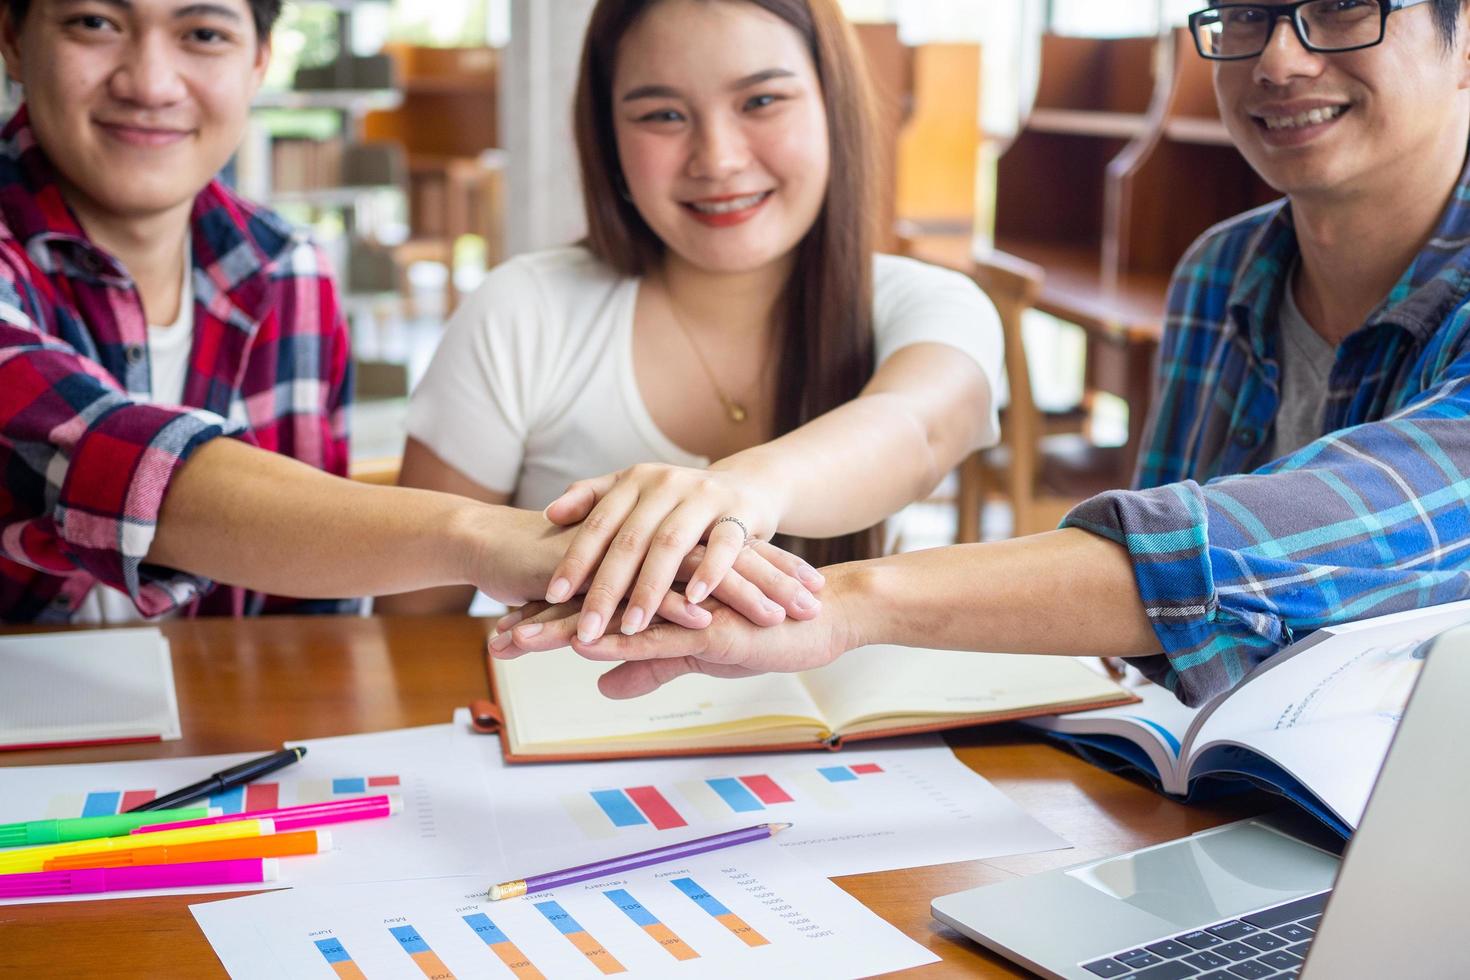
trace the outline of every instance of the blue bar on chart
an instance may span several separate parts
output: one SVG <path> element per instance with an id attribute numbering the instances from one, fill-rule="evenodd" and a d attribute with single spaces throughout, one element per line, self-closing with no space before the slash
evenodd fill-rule
<path id="1" fill-rule="evenodd" d="M 209 805 L 219 807 L 224 815 L 243 813 L 244 807 L 246 785 L 240 785 L 222 793 L 214 795 L 209 798 Z"/>
<path id="2" fill-rule="evenodd" d="M 608 899 L 676 959 L 681 961 L 699 958 L 699 954 L 628 892 L 624 889 L 615 889 L 604 893 Z"/>
<path id="3" fill-rule="evenodd" d="M 765 809 L 764 805 L 740 780 L 729 777 L 706 780 L 707 784 L 736 812 L 751 812 Z"/>
<path id="4" fill-rule="evenodd" d="M 390 927 L 389 931 L 398 941 L 403 951 L 410 956 L 428 980 L 453 980 L 454 975 L 412 925 L 395 927 Z"/>
<path id="5" fill-rule="evenodd" d="M 337 778 L 333 780 L 332 790 L 334 794 L 362 794 L 366 792 L 367 784 L 365 777 L 354 777 L 352 778 Z"/>
<path id="6" fill-rule="evenodd" d="M 352 959 L 340 941 L 335 938 L 329 938 L 314 941 L 316 946 L 341 980 L 366 980 L 365 976 Z"/>
<path id="7" fill-rule="evenodd" d="M 547 901 L 534 904 L 535 908 L 579 951 L 604 974 L 625 973 L 625 968 L 601 943 L 593 937 L 556 901 Z"/>
<path id="8" fill-rule="evenodd" d="M 832 767 L 819 767 L 818 771 L 830 782 L 836 782 L 853 781 L 859 777 L 846 766 L 834 766 Z"/>
<path id="9" fill-rule="evenodd" d="M 87 794 L 81 816 L 86 817 L 115 815 L 118 811 L 118 804 L 122 794 L 116 790 L 108 792 L 92 792 Z"/>
<path id="10" fill-rule="evenodd" d="M 621 789 L 592 791 L 591 796 L 616 827 L 626 827 L 647 824 L 648 820 Z"/>
<path id="11" fill-rule="evenodd" d="M 748 946 L 754 947 L 769 944 L 767 940 L 740 917 L 690 878 L 672 879 L 672 884 L 692 900 Z"/>
<path id="12" fill-rule="evenodd" d="M 545 980 L 544 976 L 498 926 L 483 913 L 462 916 L 463 920 L 469 925 L 490 949 L 511 971 L 519 980 Z"/>

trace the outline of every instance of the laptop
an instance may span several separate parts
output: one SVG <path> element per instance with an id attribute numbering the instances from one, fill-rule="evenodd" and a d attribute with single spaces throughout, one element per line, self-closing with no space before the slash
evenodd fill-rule
<path id="1" fill-rule="evenodd" d="M 1244 821 L 1138 851 L 936 898 L 930 907 L 935 919 L 1042 976 L 1072 980 L 1125 977 L 1129 980 L 1252 980 L 1299 976 L 1307 980 L 1371 977 L 1470 977 L 1470 950 L 1460 942 L 1465 883 L 1470 873 L 1470 625 L 1448 630 L 1434 640 L 1368 802 L 1364 816 L 1341 861 L 1331 852 L 1283 829 L 1282 821 L 1268 817 Z"/>

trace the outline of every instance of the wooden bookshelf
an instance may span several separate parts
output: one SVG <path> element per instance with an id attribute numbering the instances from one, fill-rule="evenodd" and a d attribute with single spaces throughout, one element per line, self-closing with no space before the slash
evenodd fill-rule
<path id="1" fill-rule="evenodd" d="M 997 247 L 1043 265 L 1047 273 L 1047 297 L 1055 298 L 1054 280 L 1100 282 L 1106 173 L 1108 164 L 1147 130 L 1148 113 L 1153 100 L 1156 47 L 1154 38 L 1096 39 L 1048 35 L 1043 38 L 1041 72 L 1034 110 L 997 165 L 994 231 Z"/>
<path id="2" fill-rule="evenodd" d="M 1218 113 L 1209 63 L 1198 56 L 1187 33 L 1179 31 L 1162 43 L 1167 59 L 1148 133 L 1136 141 L 1109 164 L 1103 259 L 1104 275 L 1122 280 L 1134 275 L 1167 277 L 1194 240 L 1215 223 L 1278 198 L 1278 194 L 1264 183 L 1237 152 Z"/>

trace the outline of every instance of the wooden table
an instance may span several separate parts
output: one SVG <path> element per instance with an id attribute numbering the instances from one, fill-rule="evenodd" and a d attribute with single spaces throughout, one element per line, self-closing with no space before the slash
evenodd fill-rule
<path id="1" fill-rule="evenodd" d="M 162 626 L 172 645 L 184 739 L 160 744 L 0 753 L 0 766 L 75 763 L 268 750 L 285 741 L 447 722 L 453 709 L 486 691 L 481 652 L 489 621 L 466 618 L 320 618 L 176 621 Z M 1026 975 L 931 919 L 928 902 L 934 896 L 1159 842 L 1259 812 L 1266 804 L 1257 796 L 1207 808 L 1180 806 L 1133 782 L 1101 771 L 1013 725 L 966 731 L 951 739 L 960 758 L 1076 847 L 1069 850 L 840 878 L 838 884 L 944 960 L 913 972 L 926 977 Z M 106 977 L 111 978 L 222 977 L 224 972 L 187 908 L 210 896 L 177 896 L 0 907 L 0 978 Z"/>

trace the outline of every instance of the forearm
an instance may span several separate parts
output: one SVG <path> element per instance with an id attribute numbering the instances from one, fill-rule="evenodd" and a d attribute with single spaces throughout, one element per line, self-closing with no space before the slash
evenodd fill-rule
<path id="1" fill-rule="evenodd" d="M 991 390 L 983 371 L 971 358 L 944 344 L 925 343 L 909 346 L 888 357 L 860 396 L 772 441 L 734 455 L 711 466 L 712 471 L 729 470 L 748 480 L 761 500 L 772 500 L 780 531 L 805 537 L 828 537 L 870 527 L 929 492 L 968 452 L 991 414 Z M 778 528 L 759 528 L 765 534 Z"/>
<path id="2" fill-rule="evenodd" d="M 448 494 L 357 484 L 327 475 L 300 462 L 228 439 L 217 439 L 200 448 L 170 483 L 146 561 L 206 576 L 214 580 L 275 594 L 311 598 L 380 594 L 464 582 L 472 566 L 470 542 L 474 525 L 493 521 L 490 508 Z"/>
<path id="3" fill-rule="evenodd" d="M 1004 541 L 919 551 L 824 569 L 828 582 L 823 604 L 843 618 L 848 647 L 876 643 L 994 652 L 1135 657 L 1159 652 L 1161 648 L 1141 602 L 1127 553 L 1121 546 L 1085 531 L 1070 529 Z"/>

